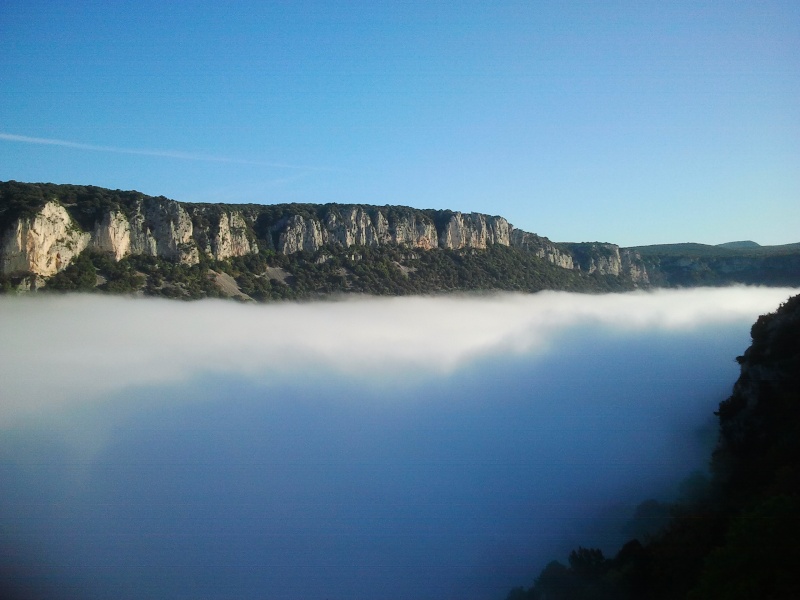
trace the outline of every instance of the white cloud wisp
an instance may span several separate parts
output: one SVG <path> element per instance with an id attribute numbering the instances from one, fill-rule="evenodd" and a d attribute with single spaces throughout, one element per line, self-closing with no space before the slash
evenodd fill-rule
<path id="1" fill-rule="evenodd" d="M 248 165 L 285 169 L 315 171 L 330 171 L 337 170 L 332 168 L 304 165 L 297 165 L 274 162 L 251 160 L 167 150 L 140 149 L 90 144 L 65 140 L 27 136 L 0 132 L 0 140 L 30 144 L 56 146 L 88 151 L 147 156 L 193 161 Z"/>

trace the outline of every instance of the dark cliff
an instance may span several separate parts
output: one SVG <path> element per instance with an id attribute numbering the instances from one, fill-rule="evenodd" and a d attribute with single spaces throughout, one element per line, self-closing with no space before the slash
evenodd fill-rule
<path id="1" fill-rule="evenodd" d="M 751 328 L 752 344 L 737 360 L 742 367 L 731 396 L 719 405 L 719 440 L 711 460 L 711 480 L 696 487 L 694 498 L 669 506 L 651 500 L 642 504 L 650 515 L 669 512 L 672 516 L 661 531 L 643 539 L 635 539 L 625 544 L 616 556 L 607 560 L 599 549 L 579 548 L 569 556 L 569 567 L 553 561 L 541 573 L 531 588 L 515 588 L 507 600 L 596 600 L 687 599 L 692 600 L 769 598 L 775 600 L 800 598 L 800 576 L 796 568 L 800 557 L 800 374 L 800 296 L 792 297 L 774 313 L 761 316 Z"/>

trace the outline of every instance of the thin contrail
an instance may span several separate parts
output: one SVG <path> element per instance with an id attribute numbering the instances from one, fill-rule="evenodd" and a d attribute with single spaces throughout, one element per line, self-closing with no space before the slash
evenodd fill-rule
<path id="1" fill-rule="evenodd" d="M 289 169 L 333 171 L 338 170 L 333 168 L 258 161 L 172 151 L 125 148 L 81 143 L 64 140 L 26 136 L 0 132 L 0 140 L 32 144 L 59 146 L 83 150 L 171 158 L 182 160 L 200 161 L 250 165 Z"/>

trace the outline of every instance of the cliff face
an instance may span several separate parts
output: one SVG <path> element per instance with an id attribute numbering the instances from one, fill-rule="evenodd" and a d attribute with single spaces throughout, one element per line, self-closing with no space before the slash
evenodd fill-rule
<path id="1" fill-rule="evenodd" d="M 140 254 L 159 257 L 187 264 L 195 264 L 199 261 L 198 248 L 194 241 L 192 220 L 186 210 L 177 202 L 152 199 L 137 201 L 131 208 L 130 218 L 120 210 L 108 210 L 96 224 L 89 237 L 91 247 L 97 250 L 109 252 L 117 261 L 129 254 Z"/>
<path id="2" fill-rule="evenodd" d="M 439 237 L 439 247 L 450 249 L 475 248 L 484 249 L 490 244 L 510 245 L 510 227 L 506 219 L 499 217 L 490 217 L 485 215 L 474 213 L 466 215 L 456 212 L 447 221 Z"/>
<path id="3" fill-rule="evenodd" d="M 46 277 L 51 276 L 68 266 L 72 259 L 85 249 L 90 243 L 91 235 L 80 230 L 67 212 L 65 208 L 54 201 L 47 203 L 32 217 L 19 218 L 2 237 L 0 259 L 3 273 L 27 272 Z"/>
<path id="4" fill-rule="evenodd" d="M 588 258 L 582 262 L 575 259 L 574 252 L 543 237 L 515 228 L 503 217 L 447 211 L 424 211 L 401 207 L 349 205 L 284 205 L 278 206 L 189 204 L 135 193 L 69 186 L 7 182 L 0 185 L 0 199 L 27 194 L 38 199 L 29 201 L 23 216 L 6 222 L 5 231 L 0 232 L 2 275 L 30 273 L 47 278 L 62 270 L 86 247 L 107 253 L 118 261 L 128 255 L 145 255 L 189 265 L 197 264 L 202 256 L 217 260 L 256 254 L 263 248 L 290 255 L 303 251 L 315 253 L 327 245 L 340 247 L 393 245 L 424 250 L 439 248 L 448 250 L 485 249 L 493 245 L 519 248 L 563 269 L 618 275 L 627 271 L 633 273 L 635 282 L 647 282 L 646 273 L 636 271 L 614 245 L 603 245 L 603 253 L 584 253 Z"/>
<path id="5" fill-rule="evenodd" d="M 518 229 L 512 229 L 510 236 L 510 242 L 512 246 L 531 252 L 543 259 L 557 266 L 567 269 L 575 269 L 572 255 L 546 238 Z"/>
<path id="6" fill-rule="evenodd" d="M 620 249 L 620 271 L 628 276 L 636 283 L 643 286 L 649 286 L 651 283 L 647 269 L 642 257 L 638 252 L 628 249 Z"/>
<path id="7" fill-rule="evenodd" d="M 362 206 L 349 206 L 341 208 L 330 208 L 324 216 L 316 218 L 293 215 L 275 228 L 279 232 L 278 251 L 288 255 L 304 250 L 314 252 L 326 245 L 336 245 L 347 247 L 355 245 L 376 246 L 391 244 L 428 250 L 434 248 L 454 249 L 473 248 L 484 249 L 491 244 L 509 245 L 509 232 L 511 227 L 504 218 L 472 213 L 467 215 L 458 212 L 450 214 L 438 231 L 434 219 L 420 211 L 405 211 L 399 215 L 373 208 L 371 214 Z"/>
<path id="8" fill-rule="evenodd" d="M 577 269 L 590 274 L 595 273 L 603 275 L 624 276 L 630 278 L 635 284 L 645 286 L 651 284 L 648 271 L 641 257 L 635 250 L 621 249 L 617 245 L 605 243 L 592 242 L 590 243 L 577 243 L 563 244 L 571 253 Z"/>
<path id="9" fill-rule="evenodd" d="M 340 209 L 329 209 L 322 218 L 305 217 L 295 214 L 274 225 L 271 230 L 278 233 L 279 239 L 276 250 L 284 254 L 290 255 L 303 250 L 313 252 L 327 245 L 336 245 L 346 247 L 357 245 L 373 247 L 388 244 L 393 244 L 424 249 L 429 249 L 437 247 L 436 229 L 432 221 L 419 214 L 408 214 L 400 217 L 386 216 L 383 212 L 375 210 L 371 216 L 363 206 L 350 206 Z"/>
<path id="10" fill-rule="evenodd" d="M 206 249 L 207 254 L 218 260 L 258 253 L 258 244 L 248 236 L 248 226 L 242 214 L 236 211 L 229 213 L 223 213 L 220 217 L 216 234 L 213 238 L 210 251 Z"/>
<path id="11" fill-rule="evenodd" d="M 777 476 L 778 466 L 789 469 L 780 475 L 785 478 L 780 484 L 791 482 L 800 488 L 800 472 L 797 467 L 800 456 L 800 447 L 795 429 L 800 421 L 800 296 L 795 296 L 782 305 L 776 312 L 761 316 L 751 328 L 752 345 L 737 360 L 741 366 L 741 372 L 730 397 L 720 405 L 720 445 L 715 454 L 716 467 L 725 475 L 744 479 L 735 484 L 752 486 L 754 482 L 761 482 L 770 473 Z M 761 461 L 758 465 L 748 463 L 756 460 Z"/>
<path id="12" fill-rule="evenodd" d="M 129 255 L 151 256 L 186 265 L 197 265 L 204 256 L 215 261 L 257 254 L 264 249 L 288 256 L 302 252 L 316 253 L 325 247 L 367 247 L 396 246 L 413 249 L 482 250 L 497 246 L 510 247 L 568 271 L 619 279 L 627 287 L 663 287 L 734 284 L 800 285 L 800 250 L 789 247 L 772 250 L 705 247 L 697 244 L 681 245 L 678 251 L 670 247 L 621 248 L 611 243 L 555 243 L 546 238 L 514 227 L 503 217 L 441 210 L 419 210 L 406 207 L 355 205 L 237 205 L 180 203 L 166 198 L 86 186 L 0 182 L 0 276 L 18 276 L 29 273 L 45 279 L 65 269 L 85 247 L 109 254 L 116 262 Z"/>

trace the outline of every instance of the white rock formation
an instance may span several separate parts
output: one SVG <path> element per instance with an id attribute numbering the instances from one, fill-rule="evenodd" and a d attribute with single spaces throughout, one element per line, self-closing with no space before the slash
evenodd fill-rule
<path id="1" fill-rule="evenodd" d="M 131 252 L 131 224 L 123 213 L 112 210 L 104 216 L 101 222 L 97 224 L 93 233 L 91 241 L 91 247 L 99 251 L 108 252 L 118 261 Z"/>
<path id="2" fill-rule="evenodd" d="M 512 228 L 510 235 L 511 246 L 533 253 L 537 256 L 557 266 L 567 269 L 574 269 L 575 267 L 572 256 L 567 252 L 561 249 L 548 239 L 516 228 Z"/>
<path id="3" fill-rule="evenodd" d="M 475 248 L 484 249 L 490 244 L 499 244 L 507 246 L 510 244 L 508 221 L 501 217 L 489 217 L 477 213 L 463 214 L 457 211 L 449 219 L 439 237 L 439 246 L 448 249 Z"/>
<path id="4" fill-rule="evenodd" d="M 20 219 L 0 238 L 0 266 L 4 274 L 28 272 L 41 277 L 49 277 L 63 269 L 87 246 L 109 254 L 117 261 L 131 254 L 142 254 L 191 265 L 199 263 L 200 251 L 216 260 L 259 253 L 253 229 L 260 230 L 265 245 L 287 255 L 302 251 L 315 252 L 327 244 L 341 247 L 395 245 L 421 249 L 484 249 L 493 244 L 515 247 L 530 252 L 559 267 L 613 275 L 629 275 L 635 283 L 648 285 L 648 274 L 641 256 L 612 244 L 578 244 L 565 248 L 537 235 L 513 228 L 505 218 L 474 213 L 449 212 L 438 233 L 431 212 L 403 208 L 373 207 L 354 205 L 333 205 L 326 208 L 321 218 L 292 214 L 276 221 L 257 224 L 264 214 L 255 209 L 215 208 L 209 206 L 185 204 L 163 198 L 144 197 L 132 201 L 122 210 L 113 208 L 103 215 L 90 234 L 82 231 L 58 201 L 50 201 L 33 217 Z"/>
<path id="5" fill-rule="evenodd" d="M 287 255 L 295 253 L 303 250 L 313 252 L 319 249 L 323 244 L 323 240 L 321 224 L 315 219 L 306 219 L 299 215 L 293 215 L 288 220 L 284 229 L 280 234 L 278 245 L 278 251 Z"/>
<path id="6" fill-rule="evenodd" d="M 29 272 L 46 277 L 54 275 L 68 266 L 72 259 L 87 247 L 91 238 L 90 234 L 82 232 L 73 221 L 65 208 L 56 202 L 46 203 L 38 213 L 32 217 L 19 219 L 3 236 L 0 263 L 0 270 L 5 274 Z"/>
<path id="7" fill-rule="evenodd" d="M 242 214 L 236 210 L 229 213 L 223 213 L 220 217 L 217 232 L 212 241 L 212 247 L 213 257 L 218 260 L 245 255 L 258 252 L 258 247 L 255 242 L 251 243 L 247 235 L 247 225 Z"/>

